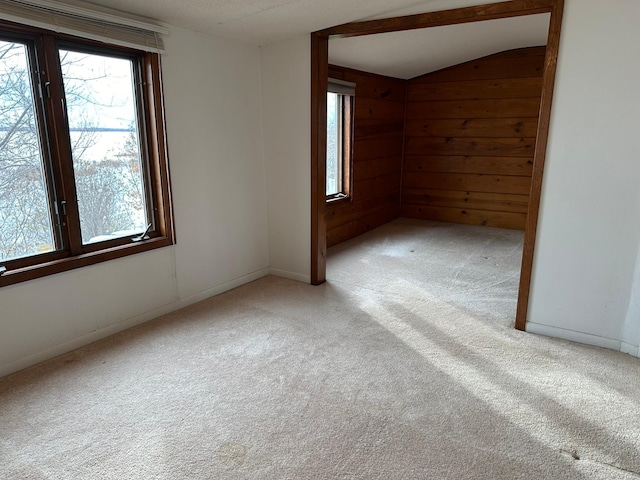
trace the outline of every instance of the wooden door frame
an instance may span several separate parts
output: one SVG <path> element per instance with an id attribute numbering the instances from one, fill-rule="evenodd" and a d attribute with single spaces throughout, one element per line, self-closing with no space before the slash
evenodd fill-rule
<path id="1" fill-rule="evenodd" d="M 554 85 L 564 4 L 564 0 L 513 0 L 504 2 L 400 17 L 343 24 L 311 34 L 311 283 L 315 285 L 323 283 L 326 278 L 326 233 L 325 210 L 326 206 L 325 191 L 326 173 L 326 96 L 328 69 L 328 42 L 330 37 L 347 37 L 450 25 L 544 13 L 551 13 L 543 76 L 543 84 L 535 149 L 531 186 L 526 223 L 515 327 L 520 330 L 525 330 L 528 307 L 543 174 L 547 145 Z"/>

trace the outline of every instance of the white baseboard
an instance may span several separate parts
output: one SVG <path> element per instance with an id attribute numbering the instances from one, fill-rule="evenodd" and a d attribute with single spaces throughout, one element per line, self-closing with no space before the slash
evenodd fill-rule
<path id="1" fill-rule="evenodd" d="M 560 328 L 551 326 L 527 322 L 525 329 L 527 332 L 571 341 L 584 344 L 596 346 L 613 350 L 620 351 L 622 342 L 620 341 L 594 335 Z"/>
<path id="2" fill-rule="evenodd" d="M 269 274 L 276 276 L 293 280 L 309 284 L 311 283 L 310 275 L 307 275 L 288 271 L 274 268 L 269 268 Z"/>
<path id="3" fill-rule="evenodd" d="M 640 357 L 640 347 L 625 342 L 621 342 L 621 346 L 620 350 L 624 353 L 626 353 L 636 357 Z"/>
<path id="4" fill-rule="evenodd" d="M 179 300 L 180 306 L 176 310 L 191 305 L 233 289 L 268 275 L 270 272 L 268 268 L 264 268 L 238 278 L 199 293 L 183 298 Z"/>
<path id="5" fill-rule="evenodd" d="M 64 354 L 125 330 L 209 298 L 263 277 L 269 274 L 269 269 L 264 268 L 255 272 L 248 274 L 212 288 L 161 306 L 112 325 L 89 333 L 55 346 L 4 365 L 0 366 L 0 378 Z"/>

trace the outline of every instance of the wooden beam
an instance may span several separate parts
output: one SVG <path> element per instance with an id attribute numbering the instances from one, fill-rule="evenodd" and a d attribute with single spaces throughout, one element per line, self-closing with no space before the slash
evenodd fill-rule
<path id="1" fill-rule="evenodd" d="M 326 222 L 325 218 L 326 202 L 326 126 L 327 118 L 326 95 L 328 79 L 328 36 L 314 33 L 311 37 L 311 284 L 316 285 L 323 283 L 326 277 Z"/>
<path id="2" fill-rule="evenodd" d="M 544 166 L 546 154 L 556 70 L 564 4 L 564 0 L 556 0 L 553 5 L 550 22 L 546 53 L 541 102 L 536 146 L 535 150 L 531 188 L 524 242 L 519 291 L 515 325 L 518 330 L 525 330 L 528 310 L 535 243 L 536 237 Z"/>
<path id="3" fill-rule="evenodd" d="M 550 12 L 555 0 L 514 0 L 505 2 L 483 5 L 391 18 L 349 23 L 344 24 L 317 32 L 322 35 L 348 37 L 416 29 L 465 23 Z"/>

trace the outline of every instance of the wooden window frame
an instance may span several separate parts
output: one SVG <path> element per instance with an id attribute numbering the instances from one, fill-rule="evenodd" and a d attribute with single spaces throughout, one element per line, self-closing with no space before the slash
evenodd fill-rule
<path id="1" fill-rule="evenodd" d="M 533 260 L 540 203 L 543 173 L 548 139 L 550 119 L 564 5 L 564 0 L 514 0 L 503 2 L 399 17 L 350 23 L 311 33 L 311 283 L 315 285 L 323 283 L 326 278 L 326 202 L 324 196 L 325 189 L 326 131 L 326 95 L 328 67 L 328 42 L 330 37 L 337 36 L 347 37 L 442 26 L 544 13 L 550 13 L 550 20 L 543 76 L 543 85 L 526 224 L 515 327 L 524 331 L 526 324 L 533 265 Z"/>
<path id="2" fill-rule="evenodd" d="M 342 179 L 340 192 L 326 196 L 326 200 L 327 204 L 335 205 L 341 203 L 351 201 L 352 191 L 352 186 L 353 150 L 353 125 L 354 105 L 355 97 L 351 95 L 336 94 L 340 97 L 340 113 L 341 142 L 340 146 L 341 154 Z"/>
<path id="3" fill-rule="evenodd" d="M 48 180 L 57 194 L 56 200 L 65 202 L 66 210 L 61 223 L 61 245 L 56 251 L 0 262 L 0 266 L 6 269 L 0 273 L 0 287 L 15 284 L 168 246 L 175 244 L 175 237 L 166 136 L 160 55 L 127 47 L 117 46 L 57 33 L 48 30 L 0 21 L 0 33 L 1 37 L 21 39 L 34 44 L 37 58 L 37 70 L 41 75 L 40 82 L 49 82 L 50 96 L 36 102 L 42 104 L 42 123 L 40 128 L 49 139 L 42 147 L 49 150 L 52 171 Z M 65 109 L 62 102 L 63 92 L 57 52 L 59 48 L 75 47 L 98 54 L 117 56 L 130 59 L 137 63 L 137 108 L 139 127 L 142 140 L 141 149 L 146 171 L 146 186 L 149 190 L 150 212 L 154 225 L 145 238 L 134 242 L 134 235 L 83 245 L 81 238 L 72 161 L 70 157 L 70 149 Z"/>

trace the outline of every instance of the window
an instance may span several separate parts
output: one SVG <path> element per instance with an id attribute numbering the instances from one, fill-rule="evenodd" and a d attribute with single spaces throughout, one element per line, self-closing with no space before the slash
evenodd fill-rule
<path id="1" fill-rule="evenodd" d="M 350 183 L 353 112 L 353 104 L 355 89 L 355 85 L 345 82 L 330 79 L 327 95 L 327 148 L 326 171 L 326 192 L 327 202 L 349 197 L 350 193 Z"/>
<path id="2" fill-rule="evenodd" d="M 33 28 L 0 23 L 0 286 L 19 282 L 172 244 L 173 234 L 163 120 L 159 56 L 155 54 L 125 47 L 117 47 Z"/>

